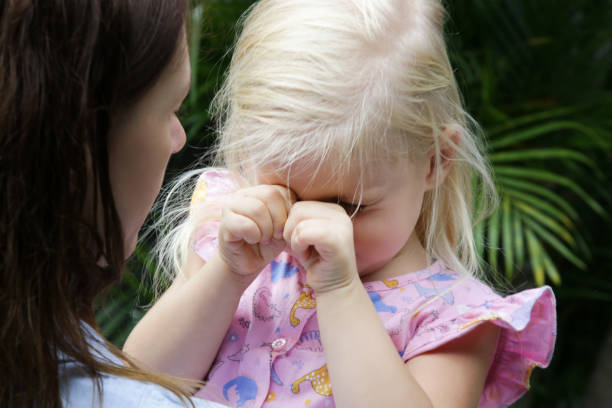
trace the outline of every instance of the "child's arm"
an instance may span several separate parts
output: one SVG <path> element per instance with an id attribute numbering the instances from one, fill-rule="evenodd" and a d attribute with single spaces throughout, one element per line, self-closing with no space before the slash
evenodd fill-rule
<path id="1" fill-rule="evenodd" d="M 193 272 L 185 277 L 178 277 L 158 301 L 139 322 L 128 337 L 123 350 L 150 369 L 186 378 L 202 379 L 210 367 L 229 324 L 243 290 L 243 285 L 229 270 L 217 252 L 205 265 L 202 261 L 201 269 L 196 267 L 200 261 L 194 258 L 186 268 Z"/>
<path id="2" fill-rule="evenodd" d="M 318 319 L 322 342 L 325 352 L 335 401 L 338 407 L 369 407 L 373 406 L 396 407 L 475 407 L 480 398 L 496 344 L 498 328 L 490 324 L 480 326 L 467 335 L 429 353 L 414 358 L 404 364 L 391 340 L 361 282 L 357 281 L 347 286 L 317 295 Z"/>
<path id="3" fill-rule="evenodd" d="M 236 309 L 241 294 L 263 268 L 268 263 L 285 247 L 282 231 L 291 203 L 291 194 L 287 189 L 277 186 L 260 186 L 237 191 L 223 212 L 219 229 L 219 250 L 206 263 L 193 252 L 189 254 L 183 275 L 180 275 L 161 298 L 136 326 L 125 343 L 124 351 L 148 368 L 178 376 L 195 379 L 202 379 L 211 366 Z"/>
<path id="4" fill-rule="evenodd" d="M 495 348 L 498 331 L 493 325 L 484 325 L 462 339 L 457 340 L 430 353 L 414 358 L 405 364 L 400 357 L 359 278 L 355 262 L 351 221 L 341 208 L 332 204 L 301 201 L 294 206 L 285 227 L 285 237 L 291 244 L 292 250 L 307 269 L 308 281 L 316 294 L 318 322 L 336 406 L 341 407 L 474 407 L 478 403 Z"/>

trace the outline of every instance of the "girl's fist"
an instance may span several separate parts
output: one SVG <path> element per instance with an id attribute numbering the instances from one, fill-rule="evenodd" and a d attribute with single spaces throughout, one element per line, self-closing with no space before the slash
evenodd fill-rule
<path id="1" fill-rule="evenodd" d="M 284 187 L 275 185 L 260 185 L 239 190 L 233 195 L 222 212 L 221 222 L 219 230 L 219 253 L 222 259 L 234 273 L 245 276 L 251 275 L 255 276 L 262 269 L 284 249 L 286 244 L 283 238 L 283 230 L 292 204 L 295 199 L 291 191 Z"/>
<path id="2" fill-rule="evenodd" d="M 302 201 L 294 204 L 289 214 L 284 230 L 284 238 L 294 255 L 306 269 L 308 282 L 316 293 L 321 293 L 345 286 L 358 277 L 353 240 L 353 226 L 350 218 L 342 207 L 336 204 L 312 201 Z"/>

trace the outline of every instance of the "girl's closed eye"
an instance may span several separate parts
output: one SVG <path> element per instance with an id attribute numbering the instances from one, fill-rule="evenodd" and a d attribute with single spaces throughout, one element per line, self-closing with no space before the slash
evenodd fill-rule
<path id="1" fill-rule="evenodd" d="M 337 204 L 341 206 L 347 213 L 348 215 L 352 217 L 356 215 L 358 213 L 364 211 L 367 207 L 368 206 L 362 204 L 356 203 L 338 202 Z"/>

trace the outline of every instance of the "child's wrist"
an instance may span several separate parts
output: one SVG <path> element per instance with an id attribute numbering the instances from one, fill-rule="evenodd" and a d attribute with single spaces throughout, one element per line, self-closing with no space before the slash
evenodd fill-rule
<path id="1" fill-rule="evenodd" d="M 327 297 L 336 297 L 353 291 L 358 288 L 361 288 L 363 285 L 357 274 L 356 274 L 343 282 L 338 282 L 333 285 L 328 285 L 322 288 L 316 288 L 316 286 L 312 287 L 315 294 L 316 298 Z"/>
<path id="2" fill-rule="evenodd" d="M 207 264 L 212 268 L 214 268 L 224 276 L 224 280 L 228 286 L 236 290 L 241 294 L 250 285 L 257 275 L 258 274 L 250 275 L 236 274 L 223 258 L 218 251 L 208 260 Z"/>

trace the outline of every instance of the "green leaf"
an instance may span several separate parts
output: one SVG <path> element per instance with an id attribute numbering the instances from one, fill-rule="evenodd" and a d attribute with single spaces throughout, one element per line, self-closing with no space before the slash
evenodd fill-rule
<path id="1" fill-rule="evenodd" d="M 484 243 L 485 225 L 486 219 L 481 215 L 482 197 L 481 195 L 477 194 L 474 201 L 474 215 L 476 219 L 474 220 L 473 231 L 474 242 L 477 253 L 484 256 Z M 476 177 L 473 177 L 471 181 L 473 191 L 477 191 L 478 189 L 477 185 L 478 181 Z"/>
<path id="2" fill-rule="evenodd" d="M 546 252 L 544 252 L 542 258 L 547 277 L 556 285 L 561 285 L 561 277 L 554 263 Z"/>
<path id="3" fill-rule="evenodd" d="M 192 73 L 192 84 L 191 82 L 192 89 L 197 90 L 198 84 L 198 69 L 200 49 L 200 41 L 202 32 L 202 28 L 204 20 L 203 15 L 203 4 L 197 4 L 191 9 L 190 43 L 191 45 L 189 49 L 190 53 L 190 58 Z M 194 107 L 197 103 L 198 96 L 196 91 L 190 92 L 190 104 Z"/>
<path id="4" fill-rule="evenodd" d="M 503 187 L 503 194 L 513 198 L 513 201 L 521 201 L 530 206 L 541 209 L 561 222 L 568 228 L 573 228 L 574 224 L 571 218 L 565 213 L 544 200 L 535 196 L 527 194 L 515 189 Z"/>
<path id="5" fill-rule="evenodd" d="M 491 266 L 496 272 L 498 270 L 497 263 L 498 250 L 499 232 L 500 213 L 498 208 L 491 216 L 488 221 L 488 259 Z"/>
<path id="6" fill-rule="evenodd" d="M 518 177 L 548 182 L 561 185 L 568 188 L 577 194 L 581 198 L 595 211 L 601 216 L 608 219 L 608 213 L 594 199 L 572 180 L 566 177 L 544 170 L 529 168 L 522 168 L 507 166 L 495 166 L 495 173 L 503 176 Z"/>
<path id="7" fill-rule="evenodd" d="M 496 138 L 489 142 L 488 148 L 494 150 L 504 147 L 514 145 L 518 143 L 537 138 L 553 132 L 572 130 L 577 131 L 592 138 L 597 138 L 596 133 L 589 127 L 577 122 L 569 121 L 556 121 L 552 122 L 549 122 L 523 130 L 514 132 L 506 136 Z"/>
<path id="8" fill-rule="evenodd" d="M 104 307 L 100 309 L 96 315 L 96 320 L 98 324 L 102 327 L 106 325 L 108 321 L 112 319 L 112 317 L 117 315 L 118 311 L 124 306 L 124 297 L 108 296 L 104 301 Z"/>
<path id="9" fill-rule="evenodd" d="M 134 302 L 132 298 L 127 296 L 120 296 L 115 303 L 114 301 L 111 308 L 105 308 L 103 314 L 107 314 L 107 319 L 98 323 L 103 334 L 107 337 L 113 337 L 113 333 L 116 333 L 118 329 L 126 324 L 130 319 L 130 314 L 131 310 L 134 306 Z"/>
<path id="10" fill-rule="evenodd" d="M 584 262 L 554 236 L 544 228 L 536 222 L 532 220 L 528 217 L 523 217 L 523 223 L 527 226 L 542 239 L 556 249 L 558 253 L 579 268 L 585 271 L 586 267 Z"/>
<path id="11" fill-rule="evenodd" d="M 480 222 L 474 226 L 473 230 L 475 245 L 477 253 L 481 254 L 483 253 L 484 241 L 484 221 Z"/>
<path id="12" fill-rule="evenodd" d="M 520 213 L 515 211 L 512 218 L 513 222 L 512 229 L 513 227 L 513 233 L 515 249 L 516 257 L 516 266 L 520 269 L 522 269 L 524 264 L 524 242 L 523 238 L 524 234 Z"/>
<path id="13" fill-rule="evenodd" d="M 567 116 L 583 108 L 582 107 L 576 106 L 571 106 L 554 109 L 546 110 L 532 114 L 514 118 L 504 123 L 491 128 L 487 130 L 487 133 L 490 137 L 513 129 L 536 122 L 549 121 L 552 119 L 562 116 Z"/>
<path id="14" fill-rule="evenodd" d="M 489 154 L 489 159 L 494 163 L 509 162 L 533 160 L 561 159 L 564 160 L 573 160 L 581 162 L 594 169 L 598 169 L 594 161 L 584 154 L 573 150 L 558 148 L 546 148 L 544 149 L 535 149 L 521 150 L 503 151 Z"/>
<path id="15" fill-rule="evenodd" d="M 136 247 L 133 255 L 138 262 L 140 267 L 144 270 L 144 272 L 152 276 L 155 270 L 156 266 L 155 258 L 151 256 L 151 247 L 140 241 Z"/>
<path id="16" fill-rule="evenodd" d="M 515 187 L 522 190 L 535 193 L 548 199 L 559 206 L 568 216 L 574 220 L 578 220 L 578 215 L 570 203 L 553 191 L 540 185 L 527 181 L 514 178 L 510 178 L 499 176 L 496 179 L 498 183 L 503 186 L 503 191 L 507 191 L 509 186 Z M 521 197 L 525 201 L 531 203 L 532 200 Z M 534 196 L 533 200 L 538 200 Z"/>
<path id="17" fill-rule="evenodd" d="M 505 198 L 502 202 L 502 242 L 505 266 L 505 275 L 508 280 L 512 280 L 514 268 L 513 266 L 514 258 L 514 245 L 512 238 L 511 208 L 509 199 Z"/>
<path id="18" fill-rule="evenodd" d="M 542 254 L 542 248 L 539 244 L 533 233 L 528 229 L 526 229 L 525 232 L 527 240 L 527 245 L 530 255 L 530 261 L 534 278 L 536 285 L 540 286 L 545 283 L 545 278 L 544 265 L 543 267 L 541 252 Z"/>
<path id="19" fill-rule="evenodd" d="M 197 139 L 202 137 L 201 133 L 205 125 L 209 122 L 210 118 L 209 114 L 205 112 L 200 113 L 202 114 L 194 114 L 188 117 L 185 121 L 185 127 L 188 128 L 188 142 L 192 142 Z"/>
<path id="20" fill-rule="evenodd" d="M 517 201 L 514 205 L 525 214 L 530 216 L 556 233 L 569 244 L 573 246 L 576 243 L 570 231 L 565 228 L 556 222 L 555 220 L 532 207 L 524 203 Z"/>

